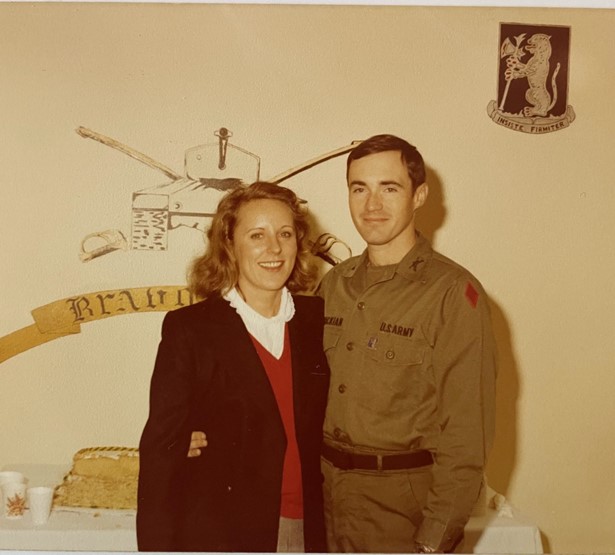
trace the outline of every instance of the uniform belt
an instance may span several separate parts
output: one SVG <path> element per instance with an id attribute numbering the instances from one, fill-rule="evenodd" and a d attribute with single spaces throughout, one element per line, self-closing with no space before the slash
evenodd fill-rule
<path id="1" fill-rule="evenodd" d="M 353 453 L 339 450 L 327 444 L 323 444 L 322 451 L 322 456 L 336 467 L 342 470 L 396 470 L 411 469 L 419 467 L 431 465 L 433 462 L 433 458 L 430 452 L 426 450 L 421 450 L 410 453 L 383 455 L 374 455 Z"/>

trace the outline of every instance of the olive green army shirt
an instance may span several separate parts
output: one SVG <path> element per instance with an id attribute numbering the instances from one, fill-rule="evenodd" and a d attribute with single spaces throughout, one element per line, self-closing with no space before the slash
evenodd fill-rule
<path id="1" fill-rule="evenodd" d="M 487 454 L 492 443 L 494 428 L 496 361 L 487 297 L 480 283 L 463 267 L 434 251 L 426 239 L 419 234 L 416 244 L 398 265 L 370 268 L 366 251 L 335 266 L 323 279 L 318 292 L 325 300 L 324 346 L 331 370 L 331 382 L 324 428 L 325 441 L 339 448 L 364 453 L 388 454 L 426 449 L 433 453 L 432 484 L 423 512 L 424 520 L 415 537 L 416 541 L 443 549 L 461 533 L 478 498 Z"/>

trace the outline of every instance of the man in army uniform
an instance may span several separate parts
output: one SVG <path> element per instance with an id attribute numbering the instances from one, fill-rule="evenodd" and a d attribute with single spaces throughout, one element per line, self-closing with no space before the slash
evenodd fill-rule
<path id="1" fill-rule="evenodd" d="M 340 263 L 325 276 L 318 290 L 325 300 L 326 325 L 323 342 L 331 370 L 331 384 L 325 421 L 322 465 L 329 550 L 333 552 L 449 552 L 459 548 L 466 523 L 479 496 L 486 458 L 493 439 L 495 392 L 495 353 L 487 297 L 481 285 L 467 270 L 431 249 L 429 242 L 415 230 L 415 211 L 425 203 L 428 195 L 423 159 L 417 149 L 402 139 L 389 135 L 379 135 L 362 142 L 348 156 L 347 173 L 350 212 L 355 226 L 368 245 L 363 254 Z"/>

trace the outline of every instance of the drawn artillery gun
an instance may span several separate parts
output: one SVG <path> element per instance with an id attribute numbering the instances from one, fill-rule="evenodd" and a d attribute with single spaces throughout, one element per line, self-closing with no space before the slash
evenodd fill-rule
<path id="1" fill-rule="evenodd" d="M 108 230 L 89 234 L 81 242 L 80 259 L 85 262 L 120 249 L 125 250 L 131 249 L 156 251 L 167 250 L 169 232 L 182 226 L 205 231 L 207 220 L 214 215 L 219 201 L 226 192 L 258 180 L 260 176 L 260 157 L 229 142 L 232 133 L 227 128 L 220 128 L 214 134 L 219 140 L 185 150 L 183 176 L 148 156 L 111 138 L 80 126 L 76 131 L 81 137 L 93 139 L 119 151 L 163 173 L 172 181 L 132 193 L 132 211 L 130 244 L 120 230 Z M 277 184 L 321 163 L 350 151 L 359 142 L 355 141 L 349 145 L 327 153 L 267 180 Z M 331 248 L 338 243 L 344 246 L 351 253 L 347 245 L 331 234 L 324 233 L 311 243 L 312 252 L 334 266 L 341 260 L 332 254 Z"/>

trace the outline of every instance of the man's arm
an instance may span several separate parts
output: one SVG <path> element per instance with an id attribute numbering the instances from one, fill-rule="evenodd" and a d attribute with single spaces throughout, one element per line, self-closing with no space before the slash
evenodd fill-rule
<path id="1" fill-rule="evenodd" d="M 327 289 L 327 284 L 332 274 L 330 269 L 323 277 L 319 283 L 314 293 L 314 295 L 318 296 L 325 299 L 325 293 Z"/>
<path id="2" fill-rule="evenodd" d="M 415 537 L 418 548 L 425 550 L 451 551 L 459 540 L 479 495 L 487 455 L 492 444 L 494 431 L 495 400 L 496 356 L 487 297 L 479 283 L 472 280 L 459 280 L 447 292 L 442 305 L 441 316 L 435 334 L 433 369 L 437 391 L 438 421 L 440 431 L 433 469 L 433 481 L 423 513 L 424 519 Z"/>

